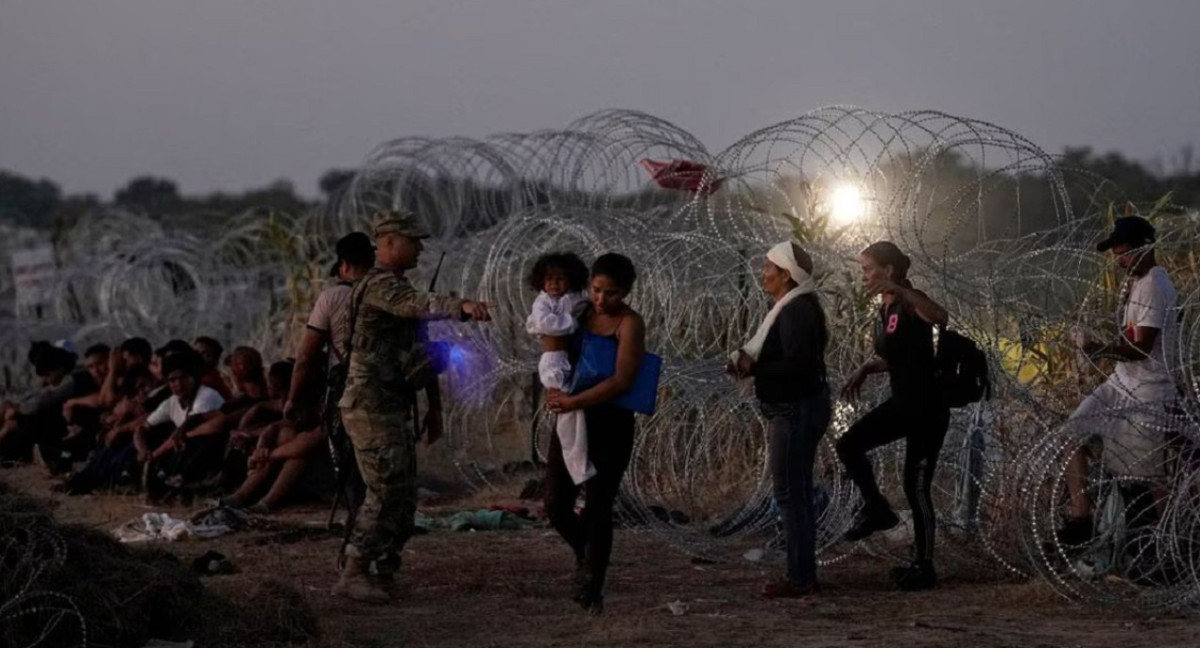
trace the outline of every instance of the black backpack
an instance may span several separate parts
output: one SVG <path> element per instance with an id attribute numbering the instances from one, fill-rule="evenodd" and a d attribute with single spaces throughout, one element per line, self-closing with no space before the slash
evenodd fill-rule
<path id="1" fill-rule="evenodd" d="M 939 333 L 936 356 L 938 382 L 950 408 L 964 407 L 968 404 L 991 398 L 991 389 L 987 356 L 972 340 L 952 330 L 942 329 Z"/>

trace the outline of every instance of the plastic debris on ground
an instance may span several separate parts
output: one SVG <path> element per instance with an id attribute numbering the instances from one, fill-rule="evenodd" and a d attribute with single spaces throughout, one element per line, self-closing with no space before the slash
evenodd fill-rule
<path id="1" fill-rule="evenodd" d="M 458 512 L 447 516 L 432 517 L 423 515 L 416 515 L 416 526 L 427 531 L 437 530 L 468 531 L 521 530 L 535 527 L 537 523 L 528 517 L 528 509 L 495 507 L 491 509 Z"/>
<path id="2" fill-rule="evenodd" d="M 674 616 L 679 616 L 684 615 L 688 609 L 688 605 L 679 600 L 666 603 L 666 606 Z"/>

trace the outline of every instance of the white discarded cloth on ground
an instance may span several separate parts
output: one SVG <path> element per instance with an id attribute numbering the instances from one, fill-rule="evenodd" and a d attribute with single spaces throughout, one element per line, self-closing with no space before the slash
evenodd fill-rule
<path id="1" fill-rule="evenodd" d="M 139 519 L 132 520 L 116 530 L 114 534 L 121 543 L 135 543 L 159 540 L 174 541 L 191 536 L 201 538 L 213 538 L 229 533 L 234 530 L 232 526 L 225 524 L 216 524 L 194 523 L 183 519 L 175 518 L 166 513 L 151 512 L 143 514 Z"/>

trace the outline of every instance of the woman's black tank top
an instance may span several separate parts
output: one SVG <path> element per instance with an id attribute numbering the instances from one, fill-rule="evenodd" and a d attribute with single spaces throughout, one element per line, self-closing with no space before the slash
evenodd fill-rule
<path id="1" fill-rule="evenodd" d="M 933 338 L 933 326 L 924 320 L 902 299 L 898 298 L 880 308 L 875 327 L 874 352 L 886 361 L 893 395 L 899 398 L 923 398 L 937 394 L 935 352 Z"/>

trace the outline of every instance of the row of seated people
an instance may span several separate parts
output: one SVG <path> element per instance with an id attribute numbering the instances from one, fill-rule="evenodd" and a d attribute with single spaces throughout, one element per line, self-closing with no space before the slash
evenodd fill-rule
<path id="1" fill-rule="evenodd" d="M 265 514 L 291 499 L 326 495 L 334 488 L 324 428 L 299 429 L 281 417 L 292 374 L 292 361 L 278 361 L 265 370 L 261 353 L 250 347 L 236 347 L 225 359 L 229 380 L 220 372 L 223 349 L 215 339 L 201 336 L 192 343 L 174 339 L 155 351 L 145 338 L 128 338 L 115 351 L 102 344 L 86 349 L 81 369 L 69 344 L 34 343 L 28 357 L 42 385 L 21 398 L 0 404 L 0 461 L 7 463 L 40 460 L 52 473 L 66 477 L 56 489 L 73 495 L 105 489 L 142 489 L 150 501 L 179 498 L 186 501 L 198 493 L 223 491 L 222 503 Z"/>

